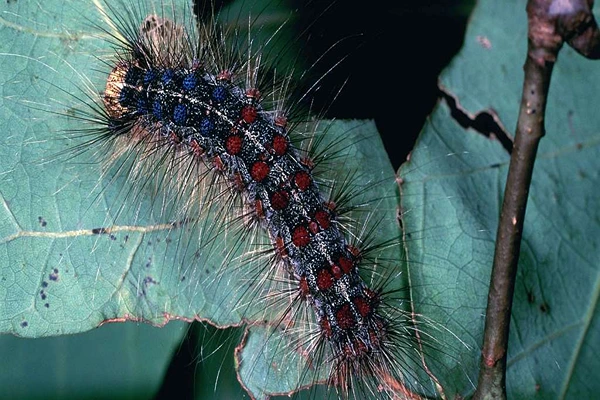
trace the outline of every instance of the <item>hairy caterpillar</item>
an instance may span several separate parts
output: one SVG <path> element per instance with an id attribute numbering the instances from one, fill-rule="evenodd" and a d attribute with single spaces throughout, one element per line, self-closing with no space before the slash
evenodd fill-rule
<path id="1" fill-rule="evenodd" d="M 339 387 L 342 392 L 350 395 L 354 395 L 359 397 L 364 394 L 368 394 L 375 395 L 380 392 L 383 393 L 396 391 L 397 387 L 394 386 L 395 382 L 403 379 L 406 377 L 401 375 L 409 374 L 410 374 L 411 368 L 406 368 L 401 372 L 394 370 L 393 372 L 390 367 L 389 373 L 391 378 L 387 377 L 384 379 L 380 379 L 378 383 L 383 385 L 383 389 L 375 387 L 375 384 L 365 383 L 363 387 L 361 383 L 354 383 L 352 387 L 349 381 L 351 379 L 355 379 L 354 376 L 359 373 L 357 376 L 361 376 L 360 373 L 364 373 L 364 377 L 358 378 L 359 381 L 363 379 L 368 379 L 368 376 L 374 371 L 369 371 L 370 365 L 370 361 L 363 362 L 362 356 L 360 355 L 363 350 L 359 349 L 362 345 L 346 341 L 345 345 L 349 348 L 349 354 L 344 354 L 338 349 L 333 351 L 333 354 L 340 358 L 346 357 L 346 361 L 339 364 L 337 366 L 331 367 L 334 372 L 333 374 L 328 370 L 316 372 L 311 371 L 307 373 L 306 368 L 302 368 L 303 374 L 301 377 L 306 379 L 309 384 L 315 381 L 325 381 L 329 380 L 334 387 Z M 140 278 L 137 282 L 133 282 L 140 296 L 143 300 L 137 299 L 133 299 L 130 304 L 132 305 L 135 310 L 132 314 L 133 316 L 138 315 L 143 315 L 146 319 L 150 313 L 150 315 L 156 315 L 157 320 L 166 316 L 157 314 L 156 310 L 167 305 L 163 302 L 167 301 L 169 296 L 165 295 L 162 297 L 155 297 L 151 300 L 144 300 L 152 296 L 147 295 L 154 290 L 157 290 L 157 286 L 162 287 L 166 286 L 165 282 L 170 278 L 176 280 L 182 281 L 183 277 L 188 282 L 192 281 L 196 283 L 190 283 L 187 287 L 191 290 L 195 291 L 200 290 L 200 288 L 214 291 L 221 290 L 228 287 L 229 283 L 227 280 L 231 278 L 225 276 L 226 266 L 218 266 L 217 271 L 218 280 L 214 276 L 210 276 L 209 280 L 211 284 L 209 288 L 203 288 L 202 285 L 208 281 L 200 275 L 197 274 L 201 271 L 195 267 L 196 263 L 200 263 L 200 261 L 195 261 L 194 264 L 184 264 L 186 265 L 192 265 L 189 270 L 190 274 L 180 273 L 180 270 L 171 271 L 172 276 L 163 275 L 158 278 L 154 276 L 137 274 L 135 276 Z M 126 185 L 121 186 L 122 193 L 117 192 L 116 196 L 118 199 L 119 194 L 130 202 L 150 202 L 150 208 L 155 210 L 163 219 L 165 215 L 174 217 L 162 222 L 168 223 L 168 221 L 181 221 L 180 216 L 188 217 L 196 207 L 200 209 L 199 204 L 205 204 L 201 202 L 195 203 L 196 200 L 190 203 L 181 202 L 178 198 L 195 194 L 196 189 L 193 185 L 188 189 L 182 191 L 181 189 L 169 193 L 169 191 L 164 189 L 167 197 L 158 197 L 159 201 L 155 201 L 144 199 L 143 196 L 142 191 L 136 192 L 132 195 L 128 190 Z M 216 304 L 217 308 L 226 311 L 221 311 L 224 319 L 222 322 L 217 322 L 225 325 L 229 323 L 226 319 L 231 311 L 234 310 L 245 316 L 249 315 L 256 319 L 257 311 L 248 311 L 247 305 L 249 297 L 243 293 L 239 298 L 232 296 L 228 299 L 229 303 L 225 304 L 221 301 Z M 125 65 L 126 68 L 120 67 L 113 71 L 113 78 L 115 78 L 116 86 L 121 85 L 121 87 L 112 90 L 115 96 L 106 102 L 110 103 L 106 106 L 110 113 L 115 115 L 108 115 L 114 119 L 118 119 L 123 111 L 123 107 L 127 108 L 131 106 L 130 104 L 126 106 L 122 105 L 120 100 L 115 102 L 115 97 L 120 96 L 120 92 L 123 81 L 127 78 L 126 75 L 132 65 L 129 65 Z M 193 242 L 193 235 L 191 241 L 192 242 L 185 242 L 185 237 L 181 231 L 174 230 L 175 234 L 174 235 L 178 242 L 178 247 L 183 247 L 192 249 L 193 251 L 189 252 L 178 249 L 175 253 L 181 254 L 185 257 L 191 256 L 195 257 L 199 255 L 202 256 L 202 253 L 194 252 L 198 247 L 207 253 L 214 253 L 218 251 L 210 248 L 209 247 L 211 242 L 206 240 L 207 235 L 210 239 L 212 234 L 204 235 L 203 242 L 199 245 Z M 130 180 L 137 181 L 142 187 L 145 183 L 152 187 L 154 183 L 152 176 L 152 172 L 147 169 L 148 168 L 156 166 L 150 162 L 141 168 L 127 164 L 118 164 L 117 170 L 121 169 L 130 172 L 129 177 Z M 287 313 L 282 313 L 281 310 L 276 310 L 276 307 L 270 305 L 269 312 L 274 313 L 276 317 L 273 319 L 278 322 L 278 326 L 282 326 L 287 325 L 298 328 L 299 327 L 303 329 L 296 329 L 300 334 L 302 330 L 306 333 L 306 327 L 301 326 L 304 324 L 309 326 L 307 327 L 314 329 L 317 324 L 313 321 L 310 320 L 315 318 L 308 315 L 301 315 L 297 322 L 291 321 L 293 322 L 286 321 L 284 317 L 288 317 Z M 150 140 L 147 141 L 141 140 L 140 143 L 130 143 L 129 146 L 135 151 L 139 150 L 141 152 L 136 156 L 144 158 L 150 153 L 150 155 L 155 156 L 152 152 L 162 150 L 160 148 L 161 144 L 157 144 Z M 267 286 L 275 286 L 271 288 L 266 293 L 277 293 L 276 284 L 293 285 L 293 281 L 288 279 L 284 281 L 280 278 L 265 278 L 266 274 L 264 270 L 264 263 L 259 259 L 261 262 L 259 266 L 263 268 L 263 269 L 252 268 L 248 269 L 253 272 L 257 271 L 261 273 Z M 128 30 L 121 27 L 120 31 L 124 34 L 126 39 L 125 46 L 125 50 L 127 53 L 127 42 L 131 46 L 133 46 L 135 42 L 134 37 L 137 37 L 137 31 L 140 20 L 139 18 L 135 22 L 127 20 L 126 23 L 134 25 L 124 25 Z M 161 80 L 168 80 L 165 75 L 167 74 L 167 70 L 170 65 L 163 60 L 161 60 L 160 51 L 161 50 L 153 52 L 155 53 L 150 55 L 154 63 L 157 63 L 160 68 L 156 68 L 162 76 L 161 75 Z M 343 320 L 346 321 L 345 324 L 347 330 L 351 330 L 353 328 L 352 319 L 358 319 L 360 314 L 357 314 L 358 306 L 356 306 L 356 296 L 352 297 L 355 302 L 353 302 L 354 306 L 350 306 L 351 312 L 349 313 L 345 313 Z M 311 222 L 308 222 L 308 227 L 304 227 L 309 231 L 304 230 L 297 235 L 296 236 L 300 239 L 296 240 L 305 247 L 304 241 L 306 240 L 307 235 L 316 234 L 313 230 L 320 230 L 325 228 L 321 223 L 319 223 L 320 227 L 312 228 Z M 119 235 L 120 231 L 116 229 L 109 229 L 112 225 L 104 223 L 95 229 L 95 234 Z M 409 330 L 414 328 L 410 328 L 411 321 L 398 308 L 397 313 L 398 318 L 397 322 L 394 317 L 389 319 L 395 319 L 394 323 L 407 324 Z M 277 339 L 283 343 L 287 343 L 284 335 L 282 338 L 277 338 L 278 333 L 267 332 L 266 336 L 269 341 L 277 343 Z M 411 344 L 403 345 L 399 342 L 400 338 L 396 338 L 396 342 L 389 344 L 397 346 L 398 351 L 403 351 L 408 349 L 410 351 L 414 350 Z M 381 272 L 377 269 L 373 271 L 373 276 L 372 280 L 379 276 L 384 277 L 380 280 L 384 282 L 392 276 L 394 276 L 386 272 Z M 187 46 L 186 42 L 194 44 L 195 40 L 191 39 L 182 40 L 181 42 L 176 42 L 172 41 L 172 38 L 167 37 L 167 42 L 174 45 L 170 49 L 168 44 L 167 49 L 173 50 L 177 46 L 173 43 L 183 43 L 183 46 Z M 215 205 L 220 197 L 221 192 L 213 188 L 213 192 L 211 192 L 209 197 L 214 199 L 208 203 Z M 188 66 L 185 70 L 189 75 L 194 70 L 193 65 L 194 58 L 190 57 L 184 60 L 186 61 Z M 165 161 L 165 156 L 162 155 L 153 159 L 160 164 L 161 160 L 167 164 L 167 168 L 171 168 L 171 173 L 176 168 L 168 164 L 171 160 Z M 214 226 L 227 226 L 230 231 L 235 231 L 235 225 L 230 222 L 224 222 L 222 221 Z M 173 226 L 170 227 L 158 224 L 154 224 L 151 229 L 156 229 L 160 231 L 169 231 Z M 168 207 L 164 205 L 167 204 L 174 199 L 174 203 L 180 205 L 174 210 L 169 211 L 173 213 L 168 215 Z M 170 146 L 179 145 L 178 141 L 181 142 L 183 138 L 177 137 L 178 138 L 171 137 L 169 142 L 165 142 Z M 375 308 L 375 303 L 380 300 L 375 301 L 377 296 L 377 300 L 379 295 L 373 294 L 371 299 L 368 301 L 372 301 L 372 304 L 367 304 L 365 309 L 371 308 Z M 202 225 L 195 225 L 196 227 L 200 226 L 201 229 L 210 233 L 212 232 L 210 229 L 211 227 L 209 223 L 203 221 Z M 231 269 L 236 274 L 241 274 L 244 270 L 244 268 L 249 268 L 242 265 L 238 267 L 231 267 Z M 326 354 L 321 356 L 321 361 L 325 362 L 328 365 L 332 365 L 331 357 Z M 106 180 L 110 180 L 114 179 L 117 180 L 122 178 L 122 174 L 116 174 L 112 175 L 107 175 Z M 254 112 L 250 111 L 249 114 L 246 114 L 247 118 L 245 116 L 241 117 L 248 123 L 256 116 L 253 117 Z M 242 254 L 248 254 L 252 250 L 251 247 L 238 247 Z M 166 28 L 168 29 L 172 29 L 175 35 L 179 35 L 178 30 L 177 19 L 171 19 L 175 25 L 175 28 Z M 233 256 L 228 254 L 225 260 L 230 261 L 235 260 L 238 262 L 239 255 Z M 250 365 L 253 371 L 258 370 L 256 366 L 257 361 L 253 361 L 250 363 L 246 363 L 246 365 Z M 312 296 L 314 297 L 320 294 L 317 292 L 305 292 L 304 297 Z M 124 206 L 122 211 L 121 207 L 117 206 L 118 214 L 127 213 L 126 206 Z M 390 361 L 401 363 L 405 362 L 400 356 L 400 354 L 393 355 L 398 361 Z M 253 216 L 242 210 L 241 214 L 238 210 L 238 215 L 242 215 L 244 218 L 249 217 Z M 265 358 L 273 364 L 274 364 L 275 356 L 269 355 Z M 320 280 L 324 282 L 321 286 L 328 286 L 329 279 L 326 277 Z M 260 307 L 264 308 L 264 298 L 259 297 L 261 300 L 258 312 L 262 310 Z M 110 188 L 105 191 L 101 191 L 102 195 L 110 196 Z M 125 231 L 135 231 L 134 226 L 130 226 L 123 229 Z M 353 129 L 347 128 L 341 128 L 345 131 L 351 132 L 359 128 L 354 127 Z M 308 131 L 312 136 L 314 128 L 308 124 Z M 253 280 L 246 278 L 242 278 L 242 281 L 252 284 Z M 192 304 L 194 300 L 190 300 L 190 310 L 194 307 L 198 307 L 198 304 Z M 365 311 L 365 315 L 361 315 L 362 318 L 367 318 L 367 315 L 371 315 L 371 311 Z M 208 72 L 205 73 L 213 77 L 209 79 L 216 80 L 216 75 L 214 72 L 212 75 Z M 125 145 L 118 148 L 123 152 L 126 150 L 130 150 L 132 149 L 127 149 Z M 358 275 L 352 275 L 351 279 L 358 282 Z M 254 289 L 250 293 L 261 295 L 261 292 Z M 300 347 L 297 343 L 292 342 L 292 347 L 296 349 Z M 243 229 L 247 229 L 247 221 L 243 221 L 243 224 L 238 225 L 246 228 Z M 131 125 L 122 131 L 125 132 L 131 132 Z M 361 286 L 364 284 L 358 284 L 359 289 L 365 291 L 366 287 Z M 300 384 L 297 382 L 291 385 L 293 390 L 295 388 Z M 136 215 L 133 221 L 141 221 L 141 218 Z M 402 287 L 406 284 L 396 282 L 397 287 Z M 300 354 L 297 361 L 305 363 Z M 94 241 L 98 243 L 98 246 L 102 246 L 99 239 L 94 239 Z M 256 71 L 255 67 L 250 66 L 248 70 Z M 303 175 L 305 180 L 308 179 L 309 181 L 313 178 Z M 186 315 L 186 311 L 178 310 L 182 315 Z M 107 122 L 109 118 L 105 115 L 101 115 Z M 416 361 L 415 364 L 418 365 L 418 359 L 414 360 L 410 360 L 410 355 L 408 361 Z M 307 169 L 300 171 L 296 171 L 297 173 L 302 172 L 308 173 Z M 362 229 L 359 223 L 356 229 L 359 231 Z M 105 125 L 112 130 L 114 127 L 109 126 L 105 121 Z M 221 207 L 217 204 L 217 207 L 213 208 L 213 210 L 217 210 Z M 145 73 L 148 69 L 141 68 L 141 71 Z M 135 212 L 141 213 L 142 206 Z M 195 144 L 191 145 L 193 150 L 198 144 Z M 157 175 L 159 181 L 162 180 L 161 175 Z M 109 161 L 113 162 L 119 157 L 116 157 Z M 114 187 L 119 187 L 119 184 L 113 183 Z M 265 351 L 260 352 L 255 353 L 264 355 Z M 294 197 L 298 195 L 298 192 L 293 192 Z M 368 340 L 363 338 L 363 344 L 371 339 Z M 295 185 L 304 187 L 304 185 L 296 183 Z M 399 259 L 399 256 L 390 257 L 390 258 Z M 318 353 L 314 360 L 319 360 Z M 249 168 L 251 177 L 252 175 L 252 168 Z M 329 258 L 332 258 L 331 254 L 326 253 Z M 176 197 L 168 197 L 174 193 Z M 266 314 L 263 309 L 261 316 Z M 304 311 L 297 311 L 299 314 L 304 313 Z M 114 18 L 114 21 L 119 21 L 119 18 Z M 345 258 L 350 257 L 350 253 L 348 253 Z M 364 351 L 372 351 L 375 349 L 368 349 Z M 155 114 L 162 114 L 158 110 Z M 257 167 L 258 173 L 260 173 L 260 168 Z M 186 225 L 187 224 L 182 224 L 184 230 Z M 150 44 L 147 48 L 151 48 L 153 46 Z M 150 232 L 149 228 L 144 234 Z M 296 340 L 309 340 L 305 338 Z M 173 68 L 172 69 L 176 70 L 181 67 Z M 180 121 L 185 117 L 179 117 Z M 331 311 L 327 314 L 331 317 Z M 261 349 L 263 345 L 261 345 L 257 348 Z M 354 361 L 356 361 L 357 365 L 353 365 Z M 326 218 L 323 222 L 323 223 L 327 223 Z M 264 246 L 258 247 L 259 249 L 264 248 Z M 170 256 L 164 255 L 165 259 Z M 183 60 L 176 60 L 177 62 L 181 62 Z M 79 117 L 86 118 L 80 114 Z M 335 265 L 331 267 L 339 267 L 340 266 Z M 259 109 L 259 114 L 263 110 Z M 132 162 L 136 162 L 135 157 Z M 181 178 L 177 181 L 181 183 Z M 343 250 L 338 248 L 338 252 Z M 128 37 L 126 34 L 133 35 Z M 141 13 L 143 17 L 146 14 Z M 177 72 L 182 72 L 175 70 L 177 76 Z M 240 87 L 239 84 L 234 87 Z M 175 113 L 175 107 L 172 112 Z M 117 216 L 120 218 L 123 216 L 119 215 Z M 175 226 L 175 228 L 180 228 L 179 226 Z M 370 230 L 375 228 L 366 228 Z M 296 229 L 287 229 L 291 231 Z M 313 279 L 316 281 L 319 279 L 315 278 Z M 388 299 L 393 299 L 392 297 L 388 297 Z M 170 16 L 167 12 L 165 15 Z M 161 22 L 157 25 L 161 26 Z M 274 118 L 272 122 L 276 122 Z M 156 148 L 152 147 L 156 144 Z M 301 178 L 298 182 L 302 182 Z M 167 184 L 169 182 L 161 182 Z M 260 255 L 260 251 L 256 253 Z M 356 255 L 352 255 L 352 257 L 356 257 Z M 109 258 L 105 261 L 109 262 Z M 156 260 L 148 260 L 152 262 Z M 350 297 L 349 293 L 346 297 Z M 125 299 L 125 303 L 127 303 L 127 299 Z M 344 306 L 344 310 L 348 308 Z M 382 324 L 379 328 L 380 328 L 385 324 Z M 356 392 L 352 392 L 352 390 L 356 390 Z M 162 104 L 162 101 L 157 103 Z M 150 172 L 150 177 L 147 176 Z M 214 187 L 221 187 L 219 186 L 211 186 Z M 314 208 L 314 205 L 309 208 Z M 393 312 L 396 312 L 393 307 Z M 280 347 L 285 349 L 285 346 Z M 150 79 L 150 81 L 157 82 Z M 166 89 L 159 89 L 164 91 Z M 86 146 L 90 145 L 88 142 Z M 129 238 L 125 241 L 131 240 Z M 327 290 L 325 289 L 319 288 L 322 290 Z M 376 340 L 383 340 L 380 338 Z M 331 271 L 335 274 L 334 270 Z M 250 87 L 245 89 L 251 89 Z M 87 99 L 88 102 L 91 99 Z M 283 151 L 283 152 L 285 156 L 285 151 Z M 175 152 L 170 154 L 176 154 Z M 287 174 L 291 174 L 288 171 Z M 182 222 L 188 222 L 187 220 Z M 209 242 L 209 245 L 205 244 Z M 292 362 L 289 359 L 288 362 Z M 189 237 L 186 239 L 190 240 Z M 253 54 L 249 52 L 248 54 Z M 264 91 L 262 90 L 264 96 Z M 294 156 L 295 158 L 299 156 Z M 194 222 L 192 222 L 193 227 Z M 265 283 L 263 283 L 264 288 Z M 137 84 L 133 86 L 137 86 Z M 184 263 L 184 261 L 180 262 Z M 289 296 L 287 296 L 288 300 Z M 218 321 L 218 317 L 216 317 Z"/>

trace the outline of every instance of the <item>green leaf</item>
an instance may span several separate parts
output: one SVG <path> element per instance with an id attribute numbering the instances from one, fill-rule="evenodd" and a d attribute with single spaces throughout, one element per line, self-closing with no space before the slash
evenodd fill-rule
<path id="1" fill-rule="evenodd" d="M 512 316 L 508 360 L 507 385 L 509 398 L 593 398 L 600 389 L 598 379 L 590 379 L 590 372 L 600 369 L 600 362 L 597 357 L 600 334 L 598 302 L 600 290 L 600 213 L 599 136 L 600 114 L 596 111 L 600 90 L 600 76 L 597 62 L 586 60 L 566 46 L 561 52 L 552 77 L 546 121 L 547 134 L 541 142 L 528 205 Z M 509 157 L 499 142 L 458 125 L 451 116 L 447 105 L 441 102 L 428 120 L 409 162 L 401 167 L 403 222 L 408 233 L 407 248 L 412 288 L 417 311 L 441 323 L 476 350 L 481 343 L 494 242 Z M 492 109 L 497 113 L 499 122 L 510 132 L 515 128 L 519 108 L 527 41 L 527 24 L 524 0 L 504 1 L 485 0 L 479 2 L 471 18 L 462 50 L 440 77 L 440 84 L 469 116 Z M 436 371 L 449 398 L 471 393 L 477 377 L 478 350 L 457 355 L 431 354 L 446 366 Z M 448 332 L 439 336 L 442 343 L 453 342 Z"/>
<path id="2" fill-rule="evenodd" d="M 100 148 L 69 159 L 54 156 L 74 148 L 86 139 L 65 135 L 65 130 L 86 128 L 82 121 L 68 117 L 103 90 L 106 80 L 102 59 L 114 53 L 104 38 L 96 35 L 90 25 L 106 26 L 93 2 L 62 5 L 49 3 L 42 5 L 19 2 L 8 4 L 12 8 L 0 28 L 0 79 L 2 86 L 0 117 L 3 134 L 0 139 L 0 332 L 34 338 L 84 332 L 108 321 L 141 320 L 159 325 L 174 319 L 209 321 L 220 327 L 238 325 L 246 321 L 265 321 L 272 326 L 283 311 L 265 305 L 265 295 L 276 289 L 277 279 L 260 291 L 254 279 L 265 279 L 263 261 L 238 259 L 256 248 L 239 247 L 238 236 L 223 228 L 222 216 L 206 212 L 199 221 L 181 223 L 181 210 L 167 201 L 172 198 L 148 185 L 131 191 L 131 184 L 113 170 L 104 175 L 98 160 L 103 158 Z M 361 121 L 324 121 L 320 124 L 326 131 L 321 148 L 329 153 L 331 172 L 325 179 L 350 179 L 356 187 L 370 187 L 368 193 L 358 195 L 351 201 L 357 205 L 374 198 L 377 212 L 368 218 L 364 210 L 354 229 L 357 234 L 372 227 L 374 238 L 400 238 L 396 217 L 398 194 L 393 171 L 373 123 Z M 289 337 L 285 334 L 266 344 L 255 343 L 253 350 L 240 352 L 238 360 L 247 385 L 258 398 L 269 393 L 290 392 L 297 387 L 307 364 L 289 365 L 286 379 L 271 381 L 264 389 L 260 383 L 287 362 Z M 399 247 L 380 250 L 379 257 L 401 260 Z M 260 338 L 266 328 L 258 326 L 249 329 L 248 336 Z M 393 283 L 398 287 L 406 287 L 402 276 Z M 221 210 L 216 200 L 210 210 Z M 384 271 L 388 277 L 399 271 Z"/>
<path id="3" fill-rule="evenodd" d="M 80 399 L 132 399 L 153 398 L 158 391 L 174 351 L 176 351 L 186 331 L 187 324 L 180 322 L 173 322 L 161 329 L 144 324 L 125 323 L 121 324 L 108 324 L 98 329 L 78 335 L 63 336 L 34 340 L 5 335 L 0 336 L 0 357 L 5 361 L 0 366 L 0 394 L 1 398 L 20 399 L 45 398 Z"/>
<path id="4" fill-rule="evenodd" d="M 0 331 L 32 337 L 82 332 L 114 318 L 141 319 L 160 324 L 177 317 L 208 318 L 220 325 L 239 324 L 242 314 L 235 290 L 242 280 L 229 277 L 239 271 L 234 268 L 224 273 L 219 263 L 236 239 L 225 244 L 224 233 L 219 233 L 215 248 L 198 253 L 198 234 L 201 229 L 210 230 L 211 221 L 173 226 L 179 210 L 172 210 L 160 203 L 159 195 L 151 190 L 135 189 L 136 198 L 122 175 L 102 174 L 100 159 L 111 156 L 99 154 L 104 148 L 92 149 L 76 159 L 54 156 L 80 144 L 85 138 L 65 138 L 65 130 L 82 128 L 82 121 L 68 118 L 73 109 L 84 108 L 105 85 L 107 75 L 100 72 L 103 61 L 97 58 L 114 54 L 105 37 L 99 37 L 92 25 L 105 26 L 100 13 L 90 1 L 70 8 L 64 13 L 51 4 L 43 9 L 33 4 L 17 4 L 2 28 L 3 41 L 0 61 L 2 65 L 2 141 L 0 235 L 2 262 L 0 281 Z M 43 25 L 47 14 L 63 20 L 49 25 Z M 80 24 L 81 14 L 90 19 Z M 202 259 L 207 252 L 215 259 Z M 223 283 L 208 285 L 218 279 Z M 190 9 L 176 11 L 181 15 Z M 110 12 L 118 12 L 120 4 Z"/>
<path id="5" fill-rule="evenodd" d="M 0 123 L 3 133 L 0 139 L 0 331 L 30 338 L 86 331 L 112 319 L 141 319 L 160 325 L 173 318 L 205 319 L 221 326 L 240 325 L 243 315 L 273 317 L 262 301 L 249 302 L 247 272 L 257 271 L 252 265 L 222 268 L 222 259 L 233 244 L 217 236 L 216 247 L 198 252 L 198 230 L 210 227 L 212 222 L 172 226 L 160 201 L 153 201 L 150 188 L 128 205 L 128 183 L 110 175 L 100 179 L 100 168 L 94 157 L 46 162 L 49 156 L 78 143 L 64 138 L 63 130 L 77 123 L 45 109 L 68 114 L 88 77 L 96 91 L 101 91 L 106 76 L 96 72 L 105 56 L 113 53 L 104 40 L 93 35 L 89 22 L 105 26 L 95 6 L 90 2 L 10 2 L 0 21 Z M 595 65 L 565 47 L 554 70 L 547 115 L 547 136 L 543 139 L 530 198 L 512 322 L 508 377 L 509 395 L 513 398 L 591 398 L 600 388 L 587 372 L 597 370 L 599 272 L 598 267 L 598 158 L 598 115 L 593 108 L 600 84 Z M 427 123 L 410 162 L 401 169 L 403 218 L 409 262 L 407 267 L 416 310 L 432 323 L 424 326 L 438 340 L 426 361 L 440 381 L 447 397 L 471 393 L 476 376 L 494 238 L 509 154 L 498 143 L 457 125 L 445 104 L 439 104 Z M 463 50 L 441 76 L 441 84 L 470 116 L 493 107 L 502 125 L 511 131 L 516 124 L 526 43 L 525 0 L 500 2 L 481 0 L 472 16 Z M 289 337 L 261 326 L 249 328 L 244 347 L 237 356 L 242 380 L 255 396 L 286 392 L 318 377 L 302 375 L 304 365 L 296 353 L 285 353 Z M 384 182 L 367 197 L 382 199 L 375 207 L 385 213 L 378 234 L 385 238 L 396 236 L 395 213 L 398 202 L 392 171 L 371 123 L 341 122 L 330 126 L 326 137 L 351 142 L 337 167 L 360 170 L 356 185 Z M 94 234 L 93 228 L 116 227 L 110 234 Z"/>

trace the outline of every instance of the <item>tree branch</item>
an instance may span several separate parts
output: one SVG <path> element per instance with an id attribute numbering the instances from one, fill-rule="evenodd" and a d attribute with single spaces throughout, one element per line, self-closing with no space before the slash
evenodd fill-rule
<path id="1" fill-rule="evenodd" d="M 495 253 L 487 304 L 484 338 L 478 385 L 473 398 L 477 400 L 490 399 L 506 399 L 506 366 L 511 309 L 527 201 L 538 145 L 545 132 L 544 122 L 548 91 L 553 67 L 562 46 L 565 41 L 581 54 L 589 58 L 600 58 L 600 32 L 591 11 L 593 0 L 529 0 L 527 5 L 528 23 L 528 49 L 524 69 L 525 73 L 521 103 L 513 150 L 511 157 L 496 241 Z"/>

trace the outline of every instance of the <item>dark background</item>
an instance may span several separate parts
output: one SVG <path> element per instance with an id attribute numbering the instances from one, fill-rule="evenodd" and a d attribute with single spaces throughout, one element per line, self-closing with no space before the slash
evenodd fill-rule
<path id="1" fill-rule="evenodd" d="M 439 74 L 461 47 L 468 18 L 475 1 L 451 0 L 390 1 L 375 0 L 361 3 L 340 1 L 332 5 L 321 18 L 317 18 L 312 28 L 315 36 L 321 35 L 324 40 L 315 40 L 311 56 L 318 57 L 336 40 L 347 38 L 344 45 L 339 46 L 328 56 L 332 63 L 346 55 L 346 59 L 326 78 L 325 84 L 334 87 L 347 80 L 336 101 L 329 105 L 327 95 L 315 96 L 322 107 L 330 107 L 327 117 L 346 118 L 374 119 L 395 169 L 404 161 L 424 123 L 438 98 L 437 79 Z M 316 14 L 315 10 L 305 16 L 304 23 L 309 24 Z"/>

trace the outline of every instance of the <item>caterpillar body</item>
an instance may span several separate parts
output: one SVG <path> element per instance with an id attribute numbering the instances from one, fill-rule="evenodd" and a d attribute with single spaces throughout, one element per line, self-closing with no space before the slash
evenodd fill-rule
<path id="1" fill-rule="evenodd" d="M 250 218 L 267 230 L 273 247 L 275 260 L 297 287 L 292 303 L 302 302 L 312 309 L 318 330 L 309 348 L 327 346 L 326 359 L 330 366 L 328 381 L 346 396 L 353 393 L 352 383 L 376 376 L 379 382 L 401 382 L 402 376 L 397 375 L 397 355 L 391 346 L 398 346 L 398 340 L 411 335 L 408 321 L 393 320 L 393 314 L 385 310 L 381 288 L 370 288 L 359 274 L 361 250 L 351 244 L 342 231 L 335 200 L 325 198 L 312 173 L 315 161 L 304 157 L 294 148 L 288 118 L 283 109 L 266 109 L 261 102 L 262 90 L 256 84 L 257 55 L 251 55 L 247 67 L 217 65 L 224 49 L 204 46 L 204 38 L 198 38 L 199 47 L 185 37 L 181 26 L 152 15 L 143 20 L 141 36 L 126 37 L 125 51 L 109 75 L 104 97 L 108 135 L 125 136 L 135 146 L 140 146 L 158 160 L 172 157 L 187 172 L 198 173 L 198 163 L 206 164 L 225 180 L 236 195 L 240 196 Z M 242 87 L 234 73 L 252 67 L 251 79 Z M 177 55 L 163 56 L 164 49 Z M 392 391 L 393 387 L 384 385 L 384 391 Z"/>

